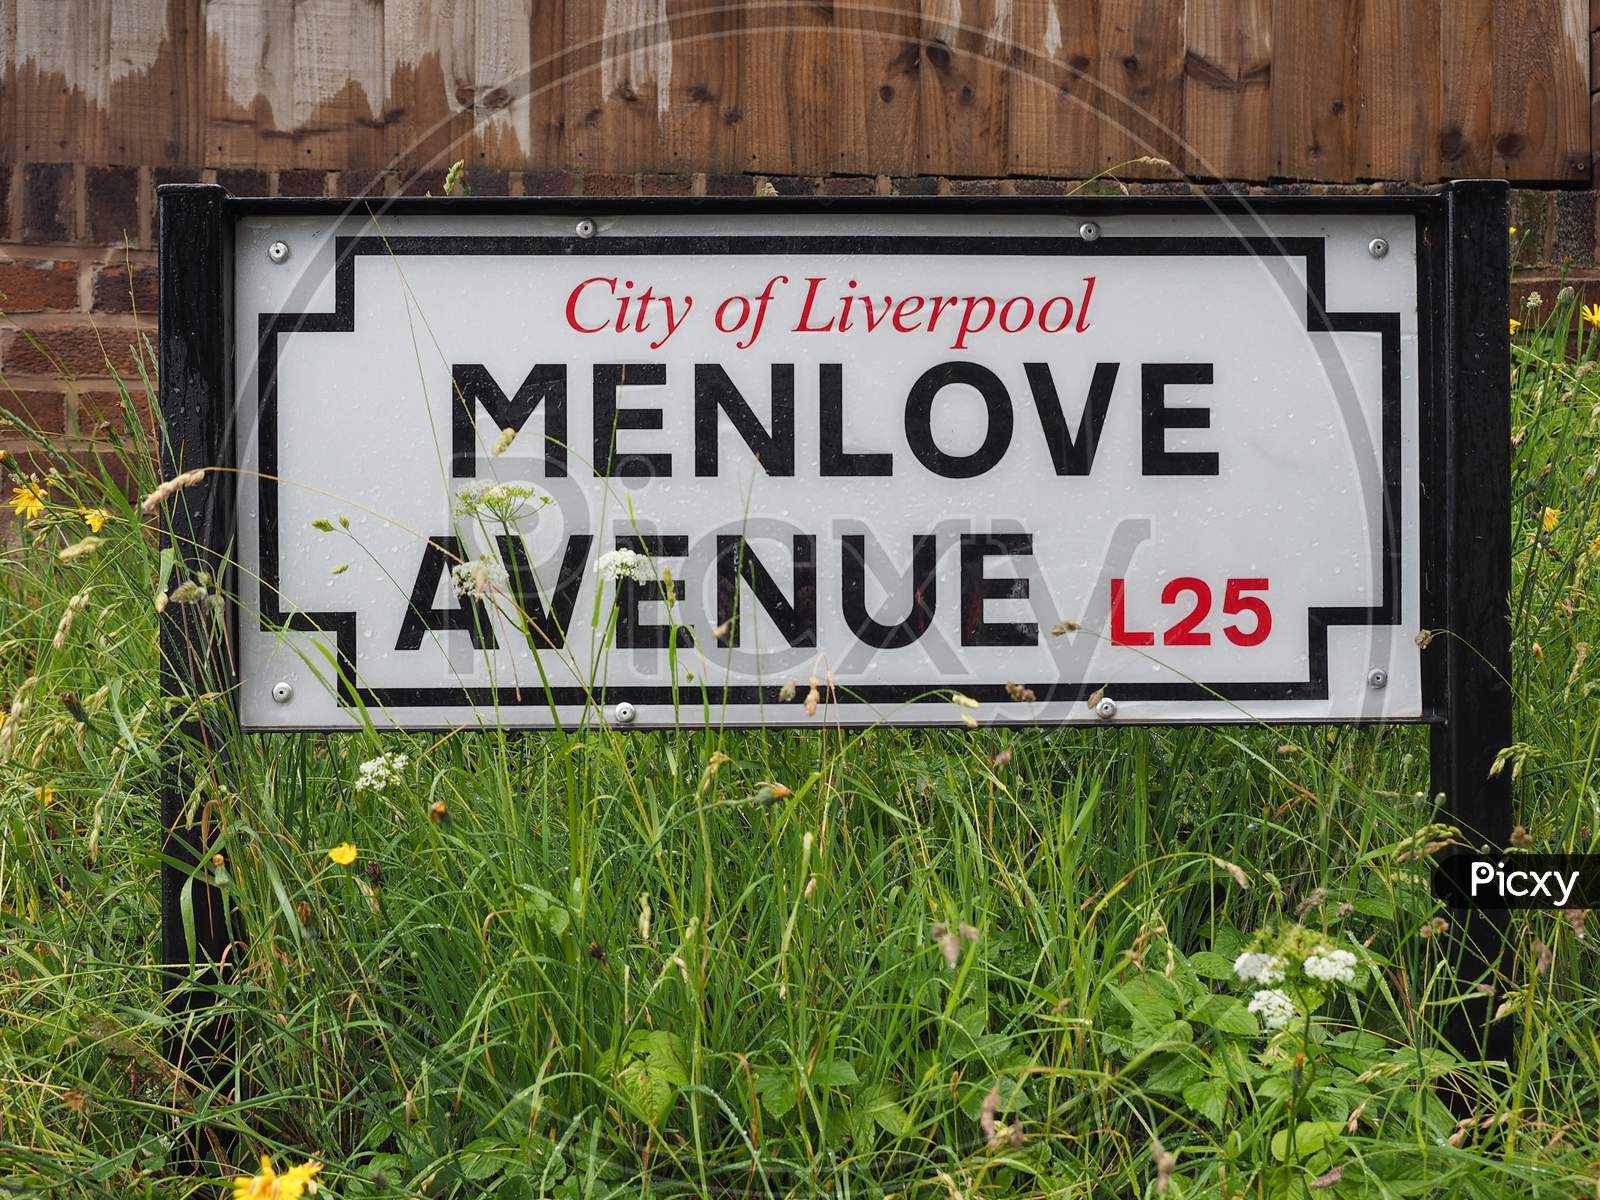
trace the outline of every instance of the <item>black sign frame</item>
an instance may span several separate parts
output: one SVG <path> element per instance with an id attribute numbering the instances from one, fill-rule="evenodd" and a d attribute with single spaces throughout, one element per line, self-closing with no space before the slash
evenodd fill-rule
<path id="1" fill-rule="evenodd" d="M 1043 214 L 1084 218 L 1147 214 L 1223 214 L 1247 224 L 1254 215 L 1348 213 L 1413 214 L 1419 229 L 1421 587 L 1423 628 L 1443 631 L 1423 653 L 1423 722 L 1431 725 L 1431 785 L 1466 841 L 1492 850 L 1505 847 L 1513 824 L 1510 772 L 1490 773 L 1497 753 L 1512 743 L 1510 588 L 1510 424 L 1508 185 L 1498 180 L 1462 180 L 1430 192 L 1396 196 L 1204 195 L 1091 198 L 954 197 L 816 198 L 233 198 L 215 184 L 171 184 L 158 188 L 161 465 L 164 477 L 205 467 L 204 480 L 172 495 L 163 512 L 164 539 L 185 577 L 202 573 L 226 585 L 235 538 L 231 273 L 235 223 L 243 217 L 271 215 L 560 215 L 573 219 L 635 214 Z M 175 1000 L 188 1015 L 174 1053 L 188 1068 L 217 1081 L 226 1070 L 225 1021 L 217 1015 L 210 990 L 243 951 L 241 930 L 231 930 L 221 895 L 208 881 L 207 813 L 196 810 L 197 780 L 185 776 L 187 757 L 169 750 L 162 772 L 162 955 Z M 169 605 L 161 617 L 162 687 L 168 697 L 214 696 L 215 701 L 184 722 L 180 735 L 220 759 L 234 730 L 236 613 L 230 604 L 217 624 L 202 606 Z M 1469 994 L 1447 1018 L 1446 1039 L 1466 1057 L 1510 1061 L 1512 1025 L 1493 1019 L 1493 994 L 1470 985 L 1494 982 L 1506 960 L 1506 913 L 1479 909 L 1451 911 L 1452 966 Z"/>

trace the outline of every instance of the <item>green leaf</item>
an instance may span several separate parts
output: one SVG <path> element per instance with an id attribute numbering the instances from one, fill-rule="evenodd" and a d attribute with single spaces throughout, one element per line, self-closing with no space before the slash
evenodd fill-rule
<path id="1" fill-rule="evenodd" d="M 521 914 L 555 937 L 561 937 L 570 926 L 570 915 L 566 907 L 552 894 L 531 884 L 521 884 L 523 894 L 520 903 Z"/>
<path id="2" fill-rule="evenodd" d="M 1214 951 L 1200 951 L 1189 957 L 1189 963 L 1196 973 L 1205 978 L 1216 980 L 1230 981 L 1234 978 L 1233 961 Z"/>
<path id="3" fill-rule="evenodd" d="M 1297 1160 L 1305 1158 L 1336 1141 L 1345 1128 L 1341 1121 L 1300 1121 L 1293 1129 L 1293 1154 Z M 1271 1142 L 1271 1152 L 1274 1158 L 1285 1162 L 1290 1161 L 1290 1129 L 1282 1129 L 1273 1135 Z"/>
<path id="4" fill-rule="evenodd" d="M 868 1089 L 860 1105 L 861 1115 L 892 1136 L 899 1137 L 909 1136 L 913 1128 L 910 1116 L 900 1104 L 895 1090 L 886 1082 Z"/>
<path id="5" fill-rule="evenodd" d="M 1226 1081 L 1214 1077 L 1191 1084 L 1182 1091 L 1183 1099 L 1190 1109 L 1212 1123 L 1220 1126 L 1226 1107 L 1228 1089 Z"/>
<path id="6" fill-rule="evenodd" d="M 817 1087 L 845 1087 L 857 1085 L 859 1080 L 856 1072 L 849 1062 L 830 1059 L 823 1059 L 814 1064 L 809 1074 L 810 1082 Z"/>
<path id="7" fill-rule="evenodd" d="M 757 1075 L 756 1090 L 768 1115 L 775 1118 L 781 1118 L 794 1108 L 798 1100 L 799 1093 L 792 1071 L 785 1069 L 761 1070 Z"/>
<path id="8" fill-rule="evenodd" d="M 1259 1031 L 1259 1025 L 1255 1017 L 1249 1013 L 1246 1003 L 1237 997 L 1226 995 L 1213 995 L 1196 1005 L 1189 1015 L 1194 1020 L 1213 1027 L 1220 1033 L 1254 1037 Z"/>
<path id="9" fill-rule="evenodd" d="M 487 1179 L 521 1163 L 523 1158 L 515 1148 L 497 1139 L 485 1137 L 474 1140 L 463 1149 L 457 1161 L 457 1169 L 465 1180 L 476 1182 Z"/>
<path id="10" fill-rule="evenodd" d="M 675 1035 L 665 1031 L 648 1031 L 636 1030 L 627 1038 L 621 1053 L 613 1055 L 613 1083 L 628 1108 L 638 1117 L 652 1126 L 658 1126 L 670 1109 L 676 1089 L 688 1085 L 688 1075 L 683 1063 L 682 1043 Z"/>

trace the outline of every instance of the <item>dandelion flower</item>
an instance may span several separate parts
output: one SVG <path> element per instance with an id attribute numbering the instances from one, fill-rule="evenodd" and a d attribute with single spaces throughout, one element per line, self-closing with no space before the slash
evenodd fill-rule
<path id="1" fill-rule="evenodd" d="M 1349 950 L 1332 948 L 1324 946 L 1305 958 L 1303 966 L 1306 975 L 1319 981 L 1349 984 L 1353 982 L 1358 961 L 1356 955 Z"/>
<path id="2" fill-rule="evenodd" d="M 234 1183 L 234 1200 L 298 1200 L 304 1194 L 315 1194 L 317 1190 L 315 1176 L 323 1169 L 320 1163 L 312 1161 L 288 1169 L 280 1175 L 274 1169 L 269 1158 L 264 1154 L 260 1161 L 260 1170 L 253 1176 L 236 1177 Z"/>
<path id="3" fill-rule="evenodd" d="M 1248 1012 L 1259 1017 L 1264 1027 L 1269 1030 L 1284 1028 L 1295 1016 L 1296 1012 L 1292 999 L 1282 990 L 1271 988 L 1256 991 L 1246 1008 Z"/>
<path id="4" fill-rule="evenodd" d="M 602 579 L 637 579 L 640 570 L 646 561 L 644 557 L 631 549 L 618 548 L 601 555 L 596 561 L 595 568 L 597 575 Z"/>
<path id="5" fill-rule="evenodd" d="M 111 519 L 110 513 L 105 508 L 94 508 L 80 507 L 79 514 L 92 533 L 98 534 Z"/>
<path id="6" fill-rule="evenodd" d="M 26 520 L 35 519 L 45 511 L 45 485 L 37 483 L 29 483 L 14 488 L 9 503 L 14 513 Z"/>
<path id="7" fill-rule="evenodd" d="M 1515 318 L 1509 318 L 1509 335 L 1515 335 L 1523 322 Z"/>
<path id="8" fill-rule="evenodd" d="M 1584 323 L 1596 328 L 1600 328 L 1600 304 L 1584 304 L 1580 311 Z"/>
<path id="9" fill-rule="evenodd" d="M 358 852 L 356 846 L 349 842 L 343 842 L 327 851 L 327 857 L 338 866 L 349 866 L 355 861 Z"/>
<path id="10" fill-rule="evenodd" d="M 1282 982 L 1284 978 L 1285 964 L 1280 957 L 1257 952 L 1248 952 L 1240 954 L 1234 964 L 1234 972 L 1239 979 L 1246 982 L 1257 982 L 1270 985 Z"/>
<path id="11" fill-rule="evenodd" d="M 1514 225 L 1508 226 L 1508 236 L 1515 237 L 1518 232 L 1518 227 Z"/>
<path id="12" fill-rule="evenodd" d="M 408 756 L 402 753 L 386 753 L 362 763 L 354 786 L 357 791 L 367 790 L 381 792 L 402 778 L 402 774 L 409 761 Z"/>
<path id="13" fill-rule="evenodd" d="M 1542 527 L 1546 533 L 1553 532 L 1557 527 L 1561 519 L 1562 509 L 1554 507 L 1547 507 L 1543 510 L 1542 519 Z"/>

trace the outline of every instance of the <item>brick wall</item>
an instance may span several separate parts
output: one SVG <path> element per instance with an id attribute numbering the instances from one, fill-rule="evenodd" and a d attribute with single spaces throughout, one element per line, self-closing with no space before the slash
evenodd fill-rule
<path id="1" fill-rule="evenodd" d="M 0 353 L 0 404 L 75 450 L 93 453 L 106 442 L 106 422 L 120 419 L 120 402 L 108 363 L 122 376 L 147 425 L 153 422 L 131 348 L 153 333 L 157 293 L 154 242 L 154 188 L 161 183 L 201 180 L 219 183 L 238 195 L 301 196 L 443 194 L 443 171 L 405 178 L 312 170 L 181 170 L 165 168 L 28 163 L 0 168 Z M 1066 195 L 1080 185 L 1068 180 L 864 176 L 796 177 L 688 174 L 630 175 L 476 169 L 466 173 L 470 191 L 482 195 L 753 195 L 772 190 L 785 195 Z M 1513 192 L 1513 222 L 1519 227 L 1517 295 L 1570 282 L 1600 298 L 1600 271 L 1596 267 L 1596 201 L 1592 191 L 1530 189 Z M 1294 185 L 1278 189 L 1250 188 L 1252 195 L 1276 190 L 1300 193 L 1353 194 L 1405 190 L 1397 185 Z M 1189 193 L 1190 185 L 1175 182 L 1128 185 L 1133 193 Z M 16 452 L 27 444 L 13 426 L 0 424 L 0 446 Z M 1116 190 L 1118 185 L 1099 180 L 1092 191 Z"/>

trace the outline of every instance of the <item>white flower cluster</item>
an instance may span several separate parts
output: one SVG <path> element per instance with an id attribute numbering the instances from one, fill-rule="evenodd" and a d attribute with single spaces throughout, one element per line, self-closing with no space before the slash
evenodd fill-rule
<path id="1" fill-rule="evenodd" d="M 598 576 L 603 579 L 615 580 L 619 578 L 638 579 L 641 568 L 646 565 L 648 560 L 642 555 L 630 549 L 618 548 L 601 555 L 596 559 L 595 568 Z"/>
<path id="2" fill-rule="evenodd" d="M 1354 981 L 1358 960 L 1356 955 L 1348 950 L 1323 946 L 1305 958 L 1303 966 L 1306 976 L 1316 980 L 1349 984 Z"/>
<path id="3" fill-rule="evenodd" d="M 410 758 L 404 753 L 386 753 L 361 764 L 354 786 L 357 791 L 368 790 L 380 792 L 400 780 Z"/>
<path id="4" fill-rule="evenodd" d="M 534 506 L 534 512 L 551 502 L 551 498 L 525 483 L 481 480 L 463 485 L 456 493 L 456 511 L 462 517 L 486 517 L 508 523 L 523 514 L 529 506 Z"/>
<path id="5" fill-rule="evenodd" d="M 1258 1016 L 1266 1029 L 1280 1029 L 1289 1023 L 1296 1015 L 1295 1005 L 1290 997 L 1282 990 L 1273 988 L 1259 990 L 1255 992 L 1247 1007 L 1248 1012 Z"/>
<path id="6" fill-rule="evenodd" d="M 1234 964 L 1234 973 L 1243 981 L 1270 985 L 1281 983 L 1285 977 L 1285 965 L 1283 959 L 1277 956 L 1256 952 L 1247 952 L 1239 955 Z"/>
<path id="7" fill-rule="evenodd" d="M 504 591 L 508 583 L 508 574 L 501 563 L 486 554 L 475 559 L 455 566 L 451 570 L 452 585 L 456 594 L 481 599 L 490 591 L 497 589 Z"/>

